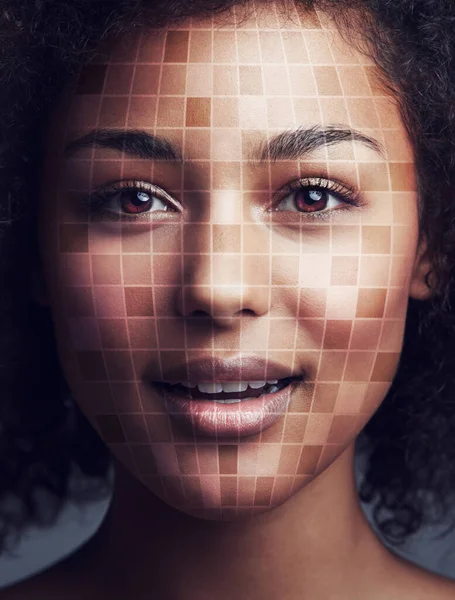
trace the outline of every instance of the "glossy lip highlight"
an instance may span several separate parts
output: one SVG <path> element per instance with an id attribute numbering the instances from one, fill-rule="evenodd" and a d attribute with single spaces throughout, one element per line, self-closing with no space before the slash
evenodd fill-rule
<path id="1" fill-rule="evenodd" d="M 179 395 L 172 393 L 171 389 L 164 389 L 158 386 L 153 386 L 163 398 L 166 410 L 170 416 L 184 422 L 186 426 L 192 429 L 195 434 L 222 438 L 229 437 L 242 437 L 254 435 L 266 429 L 276 422 L 286 412 L 296 387 L 304 382 L 301 378 L 291 382 L 288 386 L 271 394 L 266 394 L 256 399 L 246 400 L 232 404 L 220 404 L 215 401 L 187 399 Z"/>

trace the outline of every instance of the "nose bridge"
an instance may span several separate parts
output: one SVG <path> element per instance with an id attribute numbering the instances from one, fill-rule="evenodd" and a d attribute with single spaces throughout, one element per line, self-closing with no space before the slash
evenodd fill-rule
<path id="1" fill-rule="evenodd" d="M 242 310 L 259 315 L 268 311 L 268 294 L 264 294 L 264 290 L 258 290 L 250 276 L 250 270 L 245 267 L 245 255 L 242 249 L 242 226 L 241 219 L 226 219 L 227 222 L 213 222 L 217 214 L 219 219 L 224 207 L 211 205 L 212 218 L 208 222 L 194 224 L 186 223 L 184 233 L 183 284 L 178 301 L 179 312 L 184 315 L 202 311 L 214 317 L 231 317 Z M 224 213 L 224 217 L 233 212 L 229 210 Z"/>

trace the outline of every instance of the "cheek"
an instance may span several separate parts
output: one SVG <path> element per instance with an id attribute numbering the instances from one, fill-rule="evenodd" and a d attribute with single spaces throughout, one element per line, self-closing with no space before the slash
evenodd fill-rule
<path id="1" fill-rule="evenodd" d="M 56 242 L 47 235 L 43 250 L 46 282 L 49 293 L 61 363 L 70 386 L 84 386 L 84 395 L 78 395 L 82 403 L 93 415 L 96 405 L 86 400 L 87 384 L 91 382 L 126 382 L 121 384 L 122 389 L 136 377 L 136 363 L 140 372 L 141 355 L 147 354 L 149 358 L 159 348 L 165 351 L 169 348 L 183 348 L 182 327 L 176 327 L 173 320 L 158 318 L 171 315 L 177 283 L 181 280 L 181 257 L 179 252 L 164 256 L 132 250 L 132 239 L 110 234 L 101 234 L 97 231 L 90 246 L 90 252 L 81 250 L 81 242 L 87 234 L 73 235 L 71 244 L 67 238 L 67 252 L 56 253 L 51 251 Z M 125 252 L 113 253 L 117 244 Z"/>
<path id="2" fill-rule="evenodd" d="M 280 302 L 287 305 L 292 314 L 299 314 L 296 348 L 306 349 L 309 355 L 318 353 L 319 360 L 309 401 L 298 429 L 303 435 L 300 444 L 321 447 L 321 455 L 313 465 L 317 472 L 354 439 L 382 402 L 390 387 L 396 372 L 402 347 L 409 290 L 416 244 L 416 229 L 405 225 L 395 224 L 391 226 L 365 226 L 349 228 L 345 246 L 348 254 L 341 256 L 342 251 L 316 255 L 302 254 L 298 266 L 300 287 L 296 290 L 283 290 L 276 293 L 282 295 Z M 353 234 L 359 234 L 359 248 L 348 248 Z"/>

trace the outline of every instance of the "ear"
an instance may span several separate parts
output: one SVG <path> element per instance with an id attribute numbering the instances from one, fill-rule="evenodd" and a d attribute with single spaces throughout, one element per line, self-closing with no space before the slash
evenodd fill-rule
<path id="1" fill-rule="evenodd" d="M 419 300 L 427 300 L 431 298 L 433 292 L 432 289 L 432 266 L 431 262 L 428 256 L 428 246 L 426 237 L 424 236 L 418 248 L 415 261 L 410 285 L 409 296 L 414 299 Z"/>
<path id="2" fill-rule="evenodd" d="M 37 303 L 42 306 L 49 306 L 49 302 L 48 298 L 45 284 L 42 270 L 40 265 L 36 265 L 31 269 L 30 284 L 30 289 L 33 300 Z"/>

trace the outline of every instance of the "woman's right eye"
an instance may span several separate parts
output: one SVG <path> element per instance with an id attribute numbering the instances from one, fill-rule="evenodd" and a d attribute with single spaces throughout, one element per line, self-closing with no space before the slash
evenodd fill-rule
<path id="1" fill-rule="evenodd" d="M 153 194 L 137 188 L 131 188 L 129 189 L 124 189 L 110 196 L 110 201 L 113 205 L 119 207 L 120 211 L 129 214 L 135 214 L 148 212 L 165 211 L 171 210 L 168 202 Z"/>
<path id="2" fill-rule="evenodd" d="M 172 202 L 171 198 L 167 199 L 167 194 L 159 188 L 151 184 L 146 184 L 143 182 L 122 182 L 96 192 L 87 198 L 91 213 L 96 214 L 111 213 L 111 214 L 132 216 L 157 212 L 174 212 L 178 210 L 177 206 Z"/>

